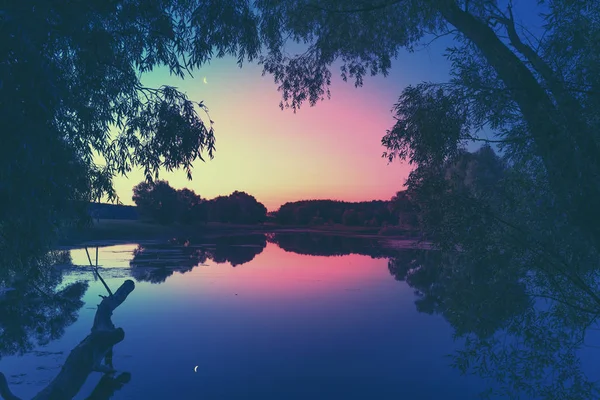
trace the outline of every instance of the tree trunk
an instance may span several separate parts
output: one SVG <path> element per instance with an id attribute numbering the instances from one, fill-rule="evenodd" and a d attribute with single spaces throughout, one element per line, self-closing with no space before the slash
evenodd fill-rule
<path id="1" fill-rule="evenodd" d="M 92 371 L 110 372 L 108 367 L 102 364 L 103 359 L 113 346 L 124 339 L 124 332 L 122 328 L 116 328 L 111 320 L 112 313 L 127 297 L 135 288 L 134 281 L 126 280 L 113 295 L 104 298 L 98 307 L 91 332 L 81 343 L 72 350 L 56 378 L 43 390 L 36 395 L 32 400 L 68 399 L 72 399 L 79 391 Z"/>
<path id="2" fill-rule="evenodd" d="M 101 364 L 105 356 L 111 352 L 113 346 L 124 339 L 124 332 L 122 328 L 115 328 L 111 320 L 112 313 L 127 297 L 135 288 L 134 281 L 126 280 L 115 293 L 103 299 L 98 307 L 90 334 L 71 351 L 58 375 L 50 384 L 36 395 L 32 400 L 52 400 L 56 399 L 67 400 L 75 397 L 87 379 L 91 372 L 95 371 L 107 373 L 114 372 L 111 366 Z M 10 391 L 4 375 L 0 372 L 0 395 L 6 400 L 21 400 Z M 106 379 L 99 384 L 106 385 Z"/>
<path id="3" fill-rule="evenodd" d="M 572 222 L 586 234 L 600 249 L 600 225 L 596 223 L 600 218 L 600 169 L 598 165 L 600 153 L 596 142 L 583 123 L 577 123 L 581 118 L 557 107 L 529 69 L 497 36 L 489 26 L 458 7 L 453 0 L 439 7 L 444 18 L 477 46 L 511 92 L 523 115 L 546 170 L 551 187 L 562 207 L 568 214 Z"/>

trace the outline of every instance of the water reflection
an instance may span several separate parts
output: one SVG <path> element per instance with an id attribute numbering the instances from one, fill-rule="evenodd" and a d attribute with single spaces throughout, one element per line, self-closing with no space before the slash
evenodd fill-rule
<path id="1" fill-rule="evenodd" d="M 211 241 L 205 241 L 205 245 L 204 249 L 209 259 L 217 263 L 228 263 L 233 267 L 245 264 L 253 260 L 259 254 L 263 251 L 266 246 L 266 234 L 254 234 L 252 235 L 234 235 L 215 238 Z"/>
<path id="2" fill-rule="evenodd" d="M 0 283 L 6 288 L 0 296 L 0 358 L 11 355 L 25 353 L 59 338 L 64 334 L 65 328 L 72 324 L 77 318 L 77 313 L 83 305 L 82 298 L 88 287 L 86 282 L 73 282 L 61 288 L 63 277 L 61 269 L 53 264 L 63 265 L 71 261 L 67 253 L 54 252 L 38 263 L 20 271 L 12 271 L 2 270 L 6 274 Z"/>
<path id="3" fill-rule="evenodd" d="M 281 248 L 287 251 L 299 254 L 326 256 L 339 256 L 353 254 L 367 255 L 376 258 L 388 257 L 393 255 L 397 252 L 390 247 L 382 246 L 382 239 L 375 237 L 339 236 L 328 234 L 306 233 L 274 233 L 268 235 L 269 242 L 277 244 Z"/>
<path id="4" fill-rule="evenodd" d="M 33 398 L 34 400 L 51 399 L 71 399 L 78 394 L 90 374 L 95 371 L 106 374 L 91 395 L 101 398 L 106 395 L 110 398 L 115 391 L 121 388 L 123 384 L 129 381 L 130 377 L 128 372 L 115 377 L 116 372 L 112 360 L 113 347 L 124 340 L 125 334 L 123 328 L 116 328 L 112 321 L 113 311 L 123 303 L 134 289 L 135 285 L 132 280 L 126 280 L 113 294 L 107 285 L 108 295 L 103 297 L 96 312 L 90 334 L 86 337 L 71 351 L 59 373 L 48 385 Z"/>
<path id="5" fill-rule="evenodd" d="M 88 287 L 88 282 L 78 281 L 69 283 L 60 288 L 64 272 L 72 269 L 69 252 L 51 252 L 50 254 L 18 271 L 5 271 L 2 281 L 3 287 L 7 288 L 0 299 L 0 356 L 7 356 L 17 354 L 22 355 L 58 339 L 65 333 L 65 328 L 77 320 L 79 311 L 84 303 L 82 299 Z M 127 297 L 134 289 L 134 281 L 126 280 L 114 294 L 95 269 L 96 277 L 102 281 L 108 293 L 99 304 L 94 318 L 91 333 L 73 348 L 56 377 L 32 399 L 71 399 L 78 393 L 90 374 L 94 371 L 103 372 L 104 376 L 89 398 L 94 399 L 108 399 L 125 383 L 129 380 L 130 375 L 126 372 L 116 376 L 112 361 L 112 347 L 124 339 L 124 332 L 122 328 L 116 328 L 112 322 L 112 313 Z M 0 372 L 0 396 L 7 400 L 21 400 L 12 391 L 4 374 Z"/>
<path id="6" fill-rule="evenodd" d="M 234 267 L 247 263 L 263 251 L 266 245 L 266 237 L 263 233 L 253 235 L 234 235 L 202 240 L 198 239 L 192 241 L 188 239 L 173 239 L 167 244 L 153 244 L 139 245 L 133 252 L 133 257 L 130 263 L 132 277 L 141 282 L 162 283 L 175 272 L 182 273 L 190 271 L 194 268 L 205 263 L 209 259 L 216 263 L 228 263 Z"/>
<path id="7" fill-rule="evenodd" d="M 586 335 L 591 326 L 596 325 L 599 312 L 591 312 L 569 303 L 573 288 L 566 285 L 540 288 L 540 280 L 536 279 L 537 271 L 515 267 L 514 260 L 506 253 L 490 253 L 477 259 L 467 252 L 415 251 L 404 252 L 388 260 L 388 269 L 397 280 L 404 281 L 415 290 L 417 310 L 424 313 L 442 315 L 454 329 L 456 338 L 464 341 L 464 347 L 451 355 L 452 365 L 464 374 L 471 373 L 490 381 L 490 388 L 481 395 L 485 397 L 563 399 L 592 399 L 600 397 L 600 392 L 595 380 L 599 377 L 587 376 L 596 369 L 585 368 L 580 358 L 582 352 L 591 350 L 585 346 Z M 595 287 L 590 284 L 588 289 L 592 294 Z M 597 364 L 598 354 L 595 354 L 593 365 Z"/>
<path id="8" fill-rule="evenodd" d="M 131 373 L 125 372 L 117 375 L 113 374 L 104 374 L 97 385 L 92 392 L 85 400 L 107 400 L 113 397 L 113 395 L 131 380 Z"/>
<path id="9" fill-rule="evenodd" d="M 240 384 L 239 394 L 246 390 L 263 393 L 247 375 L 249 370 L 265 376 L 279 376 L 280 383 L 271 393 L 282 393 L 300 386 L 279 373 L 299 373 L 306 387 L 323 384 L 334 393 L 352 393 L 338 388 L 359 376 L 365 383 L 359 389 L 364 396 L 386 396 L 401 386 L 424 391 L 419 399 L 433 395 L 459 399 L 475 397 L 461 389 L 425 389 L 427 369 L 435 367 L 436 382 L 447 388 L 455 378 L 443 371 L 450 365 L 458 372 L 484 378 L 488 391 L 483 393 L 495 398 L 592 399 L 600 395 L 594 383 L 599 354 L 587 346 L 594 338 L 594 280 L 581 281 L 572 275 L 548 275 L 514 262 L 514 254 L 493 250 L 478 254 L 399 248 L 398 243 L 365 237 L 343 237 L 328 235 L 278 233 L 266 235 L 238 235 L 103 249 L 100 253 L 100 271 L 110 271 L 110 250 L 131 253 L 122 271 L 140 282 L 142 302 L 125 311 L 128 316 L 126 326 L 142 349 L 163 342 L 165 365 L 200 363 L 200 370 L 211 371 L 214 385 L 207 388 L 170 374 L 189 399 L 201 392 L 205 394 L 225 393 L 223 375 Z M 53 268 L 11 281 L 12 290 L 2 297 L 0 355 L 23 354 L 60 338 L 66 327 L 76 321 L 88 283 L 72 282 L 65 286 L 61 282 L 67 268 Z M 110 319 L 94 317 L 113 336 L 94 357 L 104 359 L 104 368 L 66 360 L 56 381 L 67 382 L 73 397 L 82 387 L 83 379 L 62 372 L 75 366 L 87 376 L 99 368 L 104 373 L 95 387 L 87 387 L 88 399 L 106 399 L 131 386 L 129 372 L 116 373 L 112 365 L 112 346 L 122 340 L 120 328 L 115 328 Z M 152 371 L 143 365 L 151 362 L 139 353 L 132 360 L 120 359 L 119 364 L 145 376 Z M 155 296 L 147 283 L 160 283 L 166 301 Z M 430 350 L 436 346 L 446 349 L 450 357 L 442 362 L 439 354 Z M 100 343 L 93 332 L 72 351 L 87 343 Z M 122 275 L 112 275 L 108 283 L 122 282 Z M 410 314 L 407 309 L 417 310 L 427 321 Z M 240 269 L 223 268 L 223 262 L 231 266 L 249 265 Z M 335 375 L 327 385 L 318 379 Z M 446 327 L 433 322 L 436 318 L 447 321 Z M 445 342 L 454 334 L 454 346 Z M 155 393 L 138 387 L 147 396 Z M 135 343 L 126 343 L 127 349 L 135 348 Z M 174 391 L 168 384 L 165 393 Z"/>
<path id="10" fill-rule="evenodd" d="M 532 302 L 521 277 L 500 261 L 466 259 L 459 254 L 448 254 L 438 251 L 407 250 L 388 260 L 388 269 L 396 280 L 407 282 L 410 287 L 414 288 L 417 298 L 415 302 L 417 310 L 429 314 L 440 314 L 451 324 L 459 336 L 472 333 L 481 338 L 486 338 L 507 325 L 507 321 L 523 313 L 532 306 Z"/>
<path id="11" fill-rule="evenodd" d="M 139 245 L 133 252 L 133 257 L 129 264 L 131 268 L 131 276 L 140 282 L 162 283 L 175 272 L 184 273 L 205 262 L 207 257 L 204 251 L 199 248 L 188 246 L 180 246 L 158 245 L 155 244 L 151 245 Z"/>

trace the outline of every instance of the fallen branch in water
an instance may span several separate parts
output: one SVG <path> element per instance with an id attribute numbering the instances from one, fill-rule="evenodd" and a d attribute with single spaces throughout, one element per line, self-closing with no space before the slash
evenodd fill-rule
<path id="1" fill-rule="evenodd" d="M 126 280 L 113 295 L 109 290 L 110 295 L 104 298 L 98 306 L 90 334 L 71 351 L 59 373 L 52 382 L 36 395 L 32 400 L 72 399 L 79 391 L 92 371 L 96 371 L 111 374 L 115 372 L 110 361 L 107 365 L 102 363 L 105 358 L 111 355 L 113 346 L 123 340 L 125 335 L 122 328 L 115 328 L 111 319 L 113 311 L 125 301 L 128 296 L 136 287 L 132 280 Z M 0 394 L 4 400 L 21 400 L 9 390 L 5 376 L 0 372 Z M 115 379 L 103 379 L 98 385 L 105 384 L 110 380 L 123 384 L 129 381 L 121 375 Z"/>
<path id="2" fill-rule="evenodd" d="M 8 400 L 21 400 L 21 399 L 17 397 L 10 391 L 6 378 L 4 374 L 0 373 L 0 395 L 3 399 Z"/>

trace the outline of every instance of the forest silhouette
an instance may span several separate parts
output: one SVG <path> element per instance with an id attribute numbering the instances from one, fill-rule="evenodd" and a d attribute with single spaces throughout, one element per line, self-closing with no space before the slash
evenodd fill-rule
<path id="1" fill-rule="evenodd" d="M 200 227 L 209 222 L 253 225 L 266 223 L 290 226 L 342 225 L 353 227 L 401 227 L 407 230 L 417 228 L 417 207 L 404 192 L 399 192 L 389 201 L 378 200 L 361 202 L 348 202 L 336 200 L 304 200 L 285 203 L 278 210 L 268 213 L 266 207 L 252 196 L 244 192 L 236 191 L 227 196 L 219 196 L 213 199 L 204 199 L 192 190 L 186 188 L 177 190 L 170 186 L 167 181 L 160 180 L 150 183 L 143 181 L 135 186 L 133 198 L 136 208 L 124 207 L 120 213 L 115 208 L 103 210 L 98 204 L 90 204 L 90 215 L 98 217 L 138 219 L 165 225 L 176 223 L 183 225 L 195 225 Z"/>
<path id="2" fill-rule="evenodd" d="M 373 226 L 385 233 L 389 226 L 405 227 L 428 241 L 434 250 L 425 256 L 405 253 L 389 261 L 389 271 L 417 291 L 417 310 L 443 316 L 467 343 L 453 364 L 462 371 L 496 380 L 502 387 L 492 394 L 508 397 L 598 399 L 598 391 L 579 366 L 576 350 L 585 349 L 585 336 L 600 314 L 600 39 L 600 1 L 551 0 L 537 3 L 537 21 L 517 18 L 517 2 L 480 0 L 265 1 L 48 1 L 27 0 L 7 2 L 0 11 L 0 115 L 3 133 L 0 149 L 0 276 L 5 301 L 2 351 L 14 355 L 60 336 L 79 311 L 85 284 L 60 289 L 52 268 L 52 253 L 65 230 L 91 223 L 90 205 L 103 199 L 118 200 L 113 180 L 139 168 L 146 178 L 134 190 L 137 216 L 161 224 L 251 224 Z M 216 58 L 229 57 L 240 65 L 256 61 L 274 81 L 281 95 L 281 108 L 299 111 L 302 105 L 314 105 L 330 97 L 333 70 L 359 88 L 369 75 L 386 75 L 403 53 L 442 37 L 454 38 L 444 54 L 450 65 L 446 82 L 421 82 L 404 87 L 392 107 L 393 125 L 381 134 L 385 160 L 407 162 L 413 167 L 402 191 L 391 200 L 356 203 L 312 199 L 285 204 L 272 216 L 256 198 L 241 191 L 206 201 L 189 189 L 176 190 L 160 179 L 160 173 L 180 169 L 191 179 L 196 162 L 215 157 L 216 132 L 207 105 L 173 86 L 148 87 L 142 77 L 161 66 L 182 80 Z M 123 331 L 111 324 L 110 314 L 135 287 L 127 280 L 119 291 L 105 295 L 93 330 L 81 345 L 95 358 L 106 359 L 112 346 L 123 340 Z M 208 257 L 240 264 L 259 253 L 263 240 L 237 255 L 229 243 L 198 253 L 181 250 L 182 272 Z M 49 390 L 68 390 L 63 398 L 73 397 L 83 375 L 93 371 L 89 363 L 80 369 L 68 366 Z M 131 266 L 141 281 L 164 282 L 173 271 L 156 261 L 156 275 Z M 345 254 L 348 248 L 334 239 L 318 239 L 315 252 Z M 277 236 L 267 238 L 285 248 L 302 251 L 308 239 Z M 136 260 L 152 260 L 160 251 L 141 246 Z M 2 375 L 0 395 L 13 400 Z M 290 55 L 288 45 L 299 45 L 305 51 Z M 545 374 L 554 364 L 559 367 L 554 376 Z M 507 347 L 502 335 L 515 339 Z"/>

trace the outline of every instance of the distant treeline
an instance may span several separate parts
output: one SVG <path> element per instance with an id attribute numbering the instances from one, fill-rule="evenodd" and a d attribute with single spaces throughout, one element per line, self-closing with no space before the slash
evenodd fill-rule
<path id="1" fill-rule="evenodd" d="M 283 205 L 273 215 L 276 222 L 283 225 L 325 225 L 342 224 L 348 226 L 364 226 L 377 227 L 390 225 L 395 226 L 399 225 L 409 228 L 416 226 L 416 208 L 410 201 L 404 192 L 399 192 L 389 201 L 378 200 L 363 202 L 349 202 L 329 200 L 309 200 L 290 202 Z"/>
<path id="2" fill-rule="evenodd" d="M 252 196 L 244 192 L 236 191 L 227 196 L 220 196 L 210 200 L 204 199 L 192 190 L 186 188 L 177 190 L 172 187 L 165 181 L 157 181 L 152 183 L 142 182 L 133 188 L 134 194 L 132 198 L 136 205 L 140 218 L 163 224 L 168 224 L 176 222 L 188 225 L 215 222 L 245 224 L 254 224 L 265 222 L 267 211 L 266 207 Z"/>
<path id="3" fill-rule="evenodd" d="M 110 219 L 139 219 L 165 224 L 177 222 L 188 225 L 215 222 L 241 224 L 256 224 L 267 222 L 283 225 L 305 226 L 310 225 L 342 225 L 356 227 L 400 227 L 404 229 L 415 229 L 417 225 L 417 206 L 411 202 L 405 192 L 399 192 L 388 201 L 379 200 L 360 202 L 349 202 L 330 200 L 305 200 L 285 203 L 275 212 L 267 213 L 266 207 L 252 196 L 244 192 L 236 191 L 227 196 L 219 196 L 213 199 L 205 199 L 188 188 L 176 190 L 165 181 L 157 181 L 150 183 L 144 181 L 135 186 L 133 190 L 134 194 L 132 198 L 136 206 L 124 206 L 94 203 L 89 205 L 90 215 L 95 218 Z"/>

